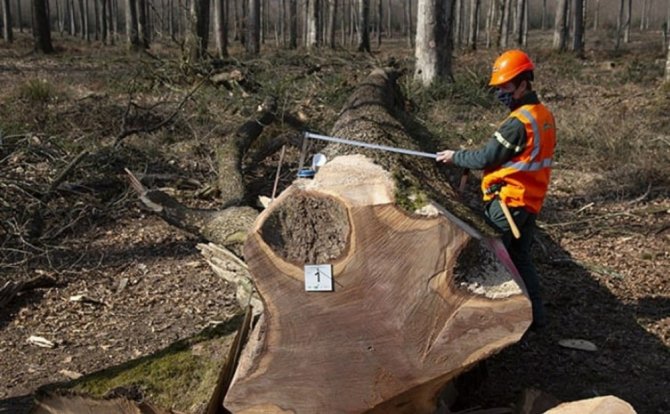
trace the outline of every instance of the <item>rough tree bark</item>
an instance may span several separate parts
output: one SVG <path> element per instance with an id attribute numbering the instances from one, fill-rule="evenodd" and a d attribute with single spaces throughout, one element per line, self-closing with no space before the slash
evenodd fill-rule
<path id="1" fill-rule="evenodd" d="M 2 0 L 3 14 L 3 39 L 9 43 L 13 42 L 12 22 L 10 4 L 9 0 Z"/>
<path id="2" fill-rule="evenodd" d="M 558 0 L 557 5 L 555 20 L 554 32 L 553 41 L 553 50 L 564 51 L 566 48 L 567 40 L 568 20 L 567 16 L 568 8 L 568 0 Z"/>
<path id="3" fill-rule="evenodd" d="M 245 257 L 256 287 L 266 307 L 241 356 L 239 366 L 223 405 L 234 413 L 311 413 L 318 412 L 433 413 L 436 407 L 439 391 L 447 382 L 479 360 L 518 340 L 530 323 L 530 307 L 498 239 L 491 239 L 438 206 L 428 216 L 408 212 L 402 201 L 435 196 L 455 200 L 455 193 L 440 175 L 434 160 L 420 160 L 335 144 L 321 150 L 330 160 L 313 179 L 296 182 L 267 208 L 255 223 L 245 245 Z M 397 106 L 402 100 L 395 82 L 397 72 L 377 68 L 353 94 L 330 134 L 380 144 L 417 148 L 407 131 L 415 128 Z M 335 291 L 317 294 L 304 292 L 303 264 L 332 263 Z M 500 280 L 481 282 L 487 287 L 478 292 L 473 286 L 495 273 Z"/>
<path id="4" fill-rule="evenodd" d="M 574 27 L 573 50 L 578 56 L 582 56 L 584 52 L 584 0 L 574 0 Z"/>
<path id="5" fill-rule="evenodd" d="M 517 0 L 516 9 L 515 23 L 514 27 L 515 41 L 518 46 L 522 46 L 525 33 L 525 27 L 524 23 L 526 20 L 526 0 Z"/>
<path id="6" fill-rule="evenodd" d="M 297 4 L 297 0 L 289 0 L 289 9 L 288 13 L 289 23 L 289 49 L 296 49 L 297 47 L 298 38 L 297 21 L 298 17 Z"/>
<path id="7" fill-rule="evenodd" d="M 217 54 L 219 58 L 222 58 L 228 56 L 228 0 L 214 0 L 214 33 L 216 44 Z"/>
<path id="8" fill-rule="evenodd" d="M 126 20 L 125 18 L 126 25 L 126 34 L 128 45 L 130 49 L 140 49 L 140 40 L 138 28 L 138 20 L 136 4 L 137 0 L 126 0 Z M 108 22 L 108 28 L 111 22 Z M 106 3 L 106 0 L 102 1 Z"/>
<path id="9" fill-rule="evenodd" d="M 359 19 L 358 30 L 358 52 L 371 52 L 370 41 L 369 25 L 370 5 L 370 0 L 358 0 L 358 8 L 359 12 L 358 15 Z"/>
<path id="10" fill-rule="evenodd" d="M 261 31 L 260 0 L 242 0 L 248 2 L 246 25 L 247 25 L 245 48 L 247 52 L 254 55 L 260 53 L 260 37 Z"/>
<path id="11" fill-rule="evenodd" d="M 34 48 L 36 51 L 47 54 L 55 52 L 54 51 L 51 41 L 50 27 L 47 10 L 46 0 L 32 0 L 33 14 L 33 26 Z"/>
<path id="12" fill-rule="evenodd" d="M 469 23 L 468 47 L 473 50 L 477 49 L 478 34 L 479 28 L 479 22 L 480 8 L 481 0 L 471 0 L 470 12 Z"/>
<path id="13" fill-rule="evenodd" d="M 210 4 L 209 0 L 191 0 L 190 9 L 188 15 L 188 28 L 186 33 L 185 46 L 185 58 L 194 63 L 199 61 L 205 56 L 208 44 Z"/>
<path id="14" fill-rule="evenodd" d="M 136 0 L 138 16 L 138 32 L 140 36 L 140 43 L 143 48 L 148 49 L 151 41 L 150 36 L 149 17 L 147 13 L 147 7 L 146 0 Z"/>
<path id="15" fill-rule="evenodd" d="M 319 46 L 318 41 L 318 33 L 320 29 L 319 24 L 320 20 L 319 11 L 318 0 L 307 0 L 306 5 L 306 46 L 308 49 L 315 48 Z"/>
<path id="16" fill-rule="evenodd" d="M 452 67 L 453 35 L 451 26 L 453 19 L 454 2 L 451 0 L 447 1 L 437 0 L 419 0 L 417 11 L 417 24 L 415 53 L 416 63 L 414 78 L 419 81 L 426 87 L 438 79 L 453 81 Z"/>
<path id="17" fill-rule="evenodd" d="M 331 49 L 336 49 L 336 30 L 337 26 L 338 4 L 338 0 L 328 0 L 329 9 L 328 18 L 328 44 Z"/>

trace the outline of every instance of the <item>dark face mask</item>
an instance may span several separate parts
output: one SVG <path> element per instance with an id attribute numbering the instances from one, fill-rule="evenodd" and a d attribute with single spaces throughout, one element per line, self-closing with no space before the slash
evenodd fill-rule
<path id="1" fill-rule="evenodd" d="M 496 99 L 509 108 L 512 109 L 515 103 L 515 99 L 513 97 L 513 92 L 507 92 L 500 89 L 496 89 L 495 95 Z"/>

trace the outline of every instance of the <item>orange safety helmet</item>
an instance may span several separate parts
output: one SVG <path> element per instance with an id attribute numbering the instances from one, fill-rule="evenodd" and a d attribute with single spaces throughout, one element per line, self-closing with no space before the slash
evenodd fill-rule
<path id="1" fill-rule="evenodd" d="M 499 56 L 494 63 L 489 86 L 498 86 L 510 81 L 520 74 L 527 71 L 531 71 L 534 69 L 534 65 L 527 54 L 520 50 L 509 50 Z"/>

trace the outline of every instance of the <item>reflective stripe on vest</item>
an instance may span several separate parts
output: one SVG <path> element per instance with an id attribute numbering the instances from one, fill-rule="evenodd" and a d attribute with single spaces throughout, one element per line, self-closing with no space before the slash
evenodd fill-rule
<path id="1" fill-rule="evenodd" d="M 520 109 L 518 112 L 529 120 L 533 133 L 533 148 L 531 152 L 529 161 L 520 161 L 514 162 L 510 161 L 503 164 L 502 167 L 507 168 L 511 168 L 522 171 L 536 171 L 541 169 L 550 167 L 552 164 L 552 159 L 551 157 L 540 160 L 536 160 L 540 152 L 540 145 L 541 137 L 539 128 L 536 120 L 532 114 L 525 109 Z"/>

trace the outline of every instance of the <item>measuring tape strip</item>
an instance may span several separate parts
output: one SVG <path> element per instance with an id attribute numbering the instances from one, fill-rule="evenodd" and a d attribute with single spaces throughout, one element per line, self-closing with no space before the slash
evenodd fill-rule
<path id="1" fill-rule="evenodd" d="M 351 140 L 335 137 L 316 134 L 308 132 L 305 132 L 304 137 L 307 139 L 313 139 L 344 144 L 385 151 L 429 158 L 436 159 L 437 155 L 436 153 L 429 153 L 406 149 L 398 148 L 382 145 L 374 144 Z"/>

